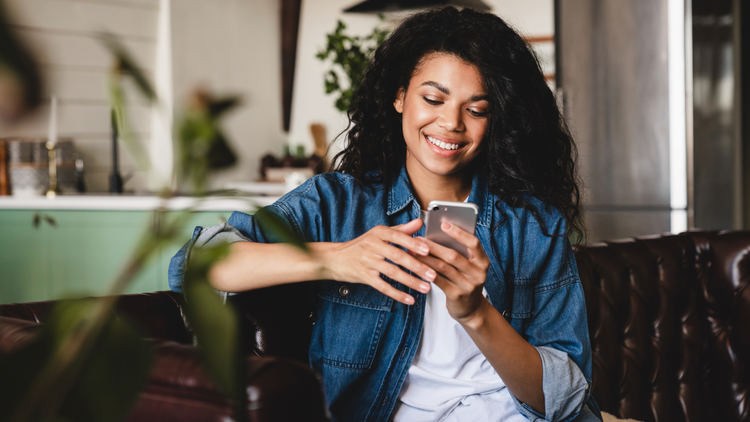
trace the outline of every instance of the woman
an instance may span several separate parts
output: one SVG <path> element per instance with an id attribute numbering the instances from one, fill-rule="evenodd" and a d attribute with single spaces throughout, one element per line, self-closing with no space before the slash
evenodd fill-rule
<path id="1" fill-rule="evenodd" d="M 590 392 L 591 356 L 583 294 L 567 234 L 581 231 L 578 221 L 579 195 L 574 168 L 574 146 L 537 63 L 523 40 L 496 15 L 447 8 L 416 14 L 402 23 L 377 51 L 358 92 L 357 104 L 350 114 L 349 144 L 337 157 L 336 172 L 316 176 L 266 209 L 283 219 L 310 243 L 310 256 L 275 241 L 251 216 L 235 212 L 226 225 L 199 230 L 170 265 L 170 286 L 179 290 L 189 248 L 215 241 L 232 241 L 230 256 L 213 267 L 209 278 L 217 289 L 233 292 L 317 279 L 316 318 L 310 349 L 310 365 L 320 374 L 331 413 L 338 421 L 399 421 L 602 420 Z M 422 211 L 431 200 L 467 201 L 478 205 L 479 217 L 475 236 L 444 222 L 442 229 L 469 249 L 469 258 L 423 238 Z"/>

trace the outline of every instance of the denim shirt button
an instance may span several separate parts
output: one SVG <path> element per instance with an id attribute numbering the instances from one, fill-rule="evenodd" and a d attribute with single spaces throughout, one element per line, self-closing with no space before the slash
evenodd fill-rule
<path id="1" fill-rule="evenodd" d="M 343 297 L 347 297 L 350 293 L 351 291 L 349 286 L 347 285 L 342 285 L 339 289 L 338 291 L 341 296 Z"/>

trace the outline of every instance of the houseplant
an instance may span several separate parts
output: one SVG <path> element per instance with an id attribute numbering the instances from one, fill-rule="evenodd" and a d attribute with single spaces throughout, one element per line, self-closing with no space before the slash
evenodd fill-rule
<path id="1" fill-rule="evenodd" d="M 332 94 L 336 96 L 335 105 L 338 110 L 345 113 L 351 109 L 356 103 L 356 99 L 353 94 L 360 84 L 369 63 L 375 51 L 385 40 L 389 34 L 389 30 L 382 28 L 383 16 L 381 15 L 379 25 L 375 27 L 371 33 L 365 36 L 351 36 L 345 32 L 347 27 L 341 20 L 337 21 L 336 29 L 327 35 L 327 42 L 324 48 L 317 52 L 316 57 L 321 61 L 330 63 L 330 69 L 324 74 L 324 85 L 326 94 Z"/>

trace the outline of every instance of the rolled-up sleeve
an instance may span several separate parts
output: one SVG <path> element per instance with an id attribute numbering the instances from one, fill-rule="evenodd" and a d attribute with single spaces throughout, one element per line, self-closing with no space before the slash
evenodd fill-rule
<path id="1" fill-rule="evenodd" d="M 170 289 L 179 293 L 183 292 L 184 275 L 191 252 L 195 247 L 209 247 L 221 244 L 230 244 L 235 242 L 244 241 L 267 243 L 280 243 L 284 240 L 269 227 L 258 224 L 258 220 L 252 215 L 241 212 L 234 211 L 228 221 L 219 225 L 210 227 L 195 227 L 191 239 L 172 257 L 168 270 L 168 281 Z M 304 198 L 298 191 L 309 192 L 313 185 L 311 179 L 296 190 L 286 195 L 275 203 L 263 208 L 263 210 L 276 216 L 303 238 L 303 234 L 293 218 L 281 209 L 293 210 L 304 213 L 305 207 L 300 204 L 300 198 Z"/>
<path id="2" fill-rule="evenodd" d="M 184 280 L 184 276 L 190 253 L 194 247 L 210 247 L 222 244 L 229 244 L 241 241 L 251 241 L 228 222 L 219 225 L 210 227 L 206 227 L 196 226 L 190 240 L 174 255 L 170 261 L 168 272 L 168 281 L 170 289 L 181 294 Z"/>
<path id="3" fill-rule="evenodd" d="M 589 383 L 578 366 L 573 362 L 565 352 L 548 347 L 535 347 L 540 355 L 543 367 L 543 391 L 545 399 L 545 415 L 540 414 L 527 405 L 513 398 L 518 409 L 531 421 L 572 421 L 579 415 L 589 396 Z"/>

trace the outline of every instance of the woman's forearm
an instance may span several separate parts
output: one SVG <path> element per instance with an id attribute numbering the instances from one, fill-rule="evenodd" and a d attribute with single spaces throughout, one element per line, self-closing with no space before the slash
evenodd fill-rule
<path id="1" fill-rule="evenodd" d="M 543 370 L 541 357 L 535 348 L 516 332 L 500 313 L 490 303 L 485 300 L 482 306 L 482 311 L 469 321 L 459 321 L 475 343 L 516 398 L 541 414 L 545 414 L 545 401 L 543 389 Z"/>
<path id="2" fill-rule="evenodd" d="M 216 263 L 209 272 L 209 280 L 215 289 L 231 292 L 239 292 L 277 285 L 311 280 L 323 278 L 323 265 L 318 256 L 333 247 L 336 243 L 308 243 L 309 252 L 305 252 L 293 246 L 284 243 L 272 244 L 249 242 L 237 242 L 230 245 L 230 252 L 228 257 Z"/>

